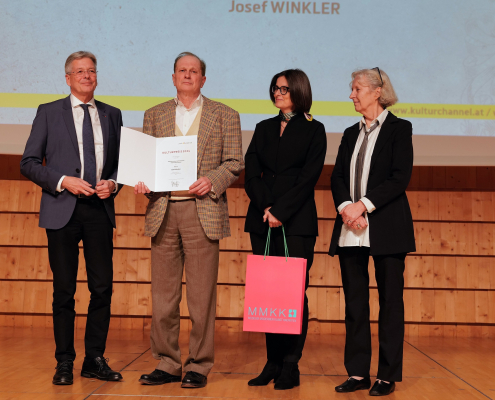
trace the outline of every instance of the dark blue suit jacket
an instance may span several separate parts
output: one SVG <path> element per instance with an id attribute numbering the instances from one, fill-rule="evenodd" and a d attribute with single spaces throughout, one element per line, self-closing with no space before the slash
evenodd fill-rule
<path id="1" fill-rule="evenodd" d="M 63 175 L 80 178 L 81 164 L 77 139 L 70 99 L 69 97 L 39 106 L 21 162 L 21 173 L 42 188 L 42 196 L 41 200 L 39 226 L 43 228 L 54 229 L 60 229 L 68 223 L 73 213 L 78 198 L 67 190 L 60 192 L 56 191 L 57 184 Z M 101 179 L 106 180 L 111 179 L 116 180 L 117 174 L 120 139 L 120 132 L 122 124 L 122 115 L 120 110 L 109 105 L 96 101 L 103 135 L 104 153 L 104 163 Z M 115 228 L 114 194 L 103 201 L 107 212 L 112 223 Z"/>

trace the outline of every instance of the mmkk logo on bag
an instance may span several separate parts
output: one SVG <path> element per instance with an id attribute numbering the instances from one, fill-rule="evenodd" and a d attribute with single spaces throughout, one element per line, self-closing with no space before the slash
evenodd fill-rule
<path id="1" fill-rule="evenodd" d="M 287 309 L 262 307 L 252 307 L 248 306 L 248 311 L 247 315 L 248 319 L 257 319 L 277 321 L 283 321 L 281 320 L 287 321 L 282 318 L 287 318 Z M 288 318 L 296 318 L 297 314 L 297 309 L 289 309 Z"/>

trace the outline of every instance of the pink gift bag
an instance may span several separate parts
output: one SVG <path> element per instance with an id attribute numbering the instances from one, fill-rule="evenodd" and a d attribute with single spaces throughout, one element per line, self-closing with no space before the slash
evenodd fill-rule
<path id="1" fill-rule="evenodd" d="M 244 311 L 243 326 L 244 331 L 292 334 L 300 334 L 302 329 L 302 318 L 304 299 L 307 260 L 302 258 L 289 258 L 284 231 L 285 257 L 275 257 L 267 255 L 269 247 L 271 230 L 269 228 L 265 256 L 253 255 L 248 255 L 247 260 Z"/>

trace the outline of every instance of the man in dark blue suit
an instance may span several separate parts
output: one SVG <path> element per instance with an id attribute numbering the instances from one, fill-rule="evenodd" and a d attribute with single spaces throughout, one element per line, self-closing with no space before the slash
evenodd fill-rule
<path id="1" fill-rule="evenodd" d="M 110 319 L 113 272 L 113 230 L 115 223 L 114 198 L 119 190 L 116 182 L 122 117 L 121 110 L 95 100 L 94 93 L 97 83 L 96 58 L 92 53 L 80 51 L 69 55 L 65 65 L 66 81 L 72 93 L 67 98 L 39 106 L 21 162 L 21 173 L 42 188 L 39 227 L 46 228 L 50 266 L 53 273 L 53 319 L 57 366 L 52 383 L 58 385 L 69 385 L 73 383 L 73 362 L 76 355 L 74 347 L 75 294 L 78 266 L 79 242 L 83 241 L 88 284 L 92 296 L 88 308 L 85 338 L 85 356 L 81 373 L 83 377 L 115 381 L 122 379 L 121 373 L 111 370 L 104 357 L 106 342 Z"/>

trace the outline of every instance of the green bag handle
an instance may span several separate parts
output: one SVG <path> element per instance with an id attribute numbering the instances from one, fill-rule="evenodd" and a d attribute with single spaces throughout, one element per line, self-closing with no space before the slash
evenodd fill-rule
<path id="1" fill-rule="evenodd" d="M 265 248 L 264 259 L 265 260 L 267 255 L 269 255 L 269 251 L 271 234 L 271 227 L 269 227 L 268 231 L 267 240 Z M 286 262 L 289 257 L 289 255 L 287 243 L 285 233 L 284 227 L 282 224 L 282 229 L 284 241 L 285 254 Z"/>

